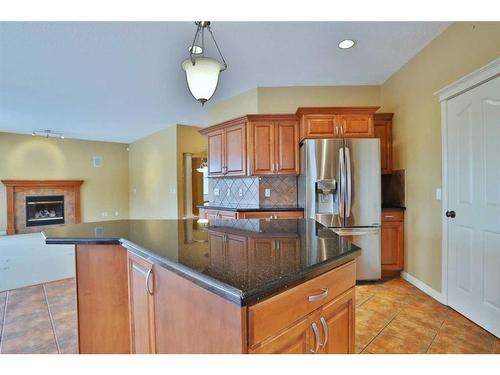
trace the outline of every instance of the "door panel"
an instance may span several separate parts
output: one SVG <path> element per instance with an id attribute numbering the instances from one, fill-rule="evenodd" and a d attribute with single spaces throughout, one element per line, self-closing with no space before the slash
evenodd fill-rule
<path id="1" fill-rule="evenodd" d="M 349 354 L 354 352 L 354 297 L 354 287 L 340 297 L 326 305 L 322 309 L 319 324 L 322 332 L 321 336 L 323 339 L 323 345 L 321 349 L 321 354 Z M 325 346 L 325 337 L 327 337 Z"/>
<path id="2" fill-rule="evenodd" d="M 341 130 L 341 136 L 344 138 L 354 138 L 373 137 L 374 133 L 373 116 L 371 115 L 338 115 L 337 120 L 338 124 Z"/>
<path id="3" fill-rule="evenodd" d="M 131 328 L 131 353 L 136 354 L 155 354 L 155 331 L 154 308 L 154 302 L 153 295 L 148 292 L 153 290 L 152 264 L 128 252 L 129 272 L 129 292 L 130 306 Z"/>
<path id="4" fill-rule="evenodd" d="M 500 188 L 500 149 L 497 144 L 500 137 L 500 78 L 496 78 L 447 101 L 447 150 L 448 206 L 446 210 L 456 211 L 456 218 L 447 218 L 448 234 L 448 303 L 452 307 L 497 336 L 500 336 L 500 226 Z"/>
<path id="5" fill-rule="evenodd" d="M 225 175 L 237 176 L 246 175 L 246 143 L 245 124 L 239 124 L 225 129 L 225 138 L 224 142 L 225 152 L 225 166 L 226 168 Z"/>
<path id="6" fill-rule="evenodd" d="M 380 159 L 380 139 L 344 139 L 345 145 L 346 170 L 350 170 L 350 184 L 348 180 L 346 189 L 348 198 L 346 204 L 345 225 L 351 227 L 362 227 L 379 226 L 381 221 L 381 192 Z"/>
<path id="7" fill-rule="evenodd" d="M 276 144 L 276 173 L 286 175 L 299 175 L 299 160 L 298 123 L 295 121 L 280 121 L 275 123 L 276 137 L 275 146 Z"/>
<path id="8" fill-rule="evenodd" d="M 385 118 L 379 118 L 382 116 L 387 117 L 387 114 L 382 114 L 378 119 L 376 113 L 374 116 L 374 137 L 380 139 L 380 148 L 381 168 L 382 174 L 392 173 L 392 120 Z"/>
<path id="9" fill-rule="evenodd" d="M 223 143 L 224 134 L 223 130 L 218 130 L 208 134 L 208 175 L 213 176 L 219 176 L 223 175 L 224 157 L 224 141 Z"/>
<path id="10" fill-rule="evenodd" d="M 304 319 L 293 326 L 283 331 L 279 334 L 271 338 L 266 340 L 261 344 L 249 350 L 249 354 L 304 354 L 308 353 L 309 343 L 308 345 L 309 335 L 309 325 L 307 319 Z"/>
<path id="11" fill-rule="evenodd" d="M 275 159 L 275 140 L 274 123 L 271 121 L 263 121 L 261 122 L 254 122 L 249 125 L 251 130 L 252 143 L 252 175 L 271 175 L 275 173 L 274 167 Z"/>
<path id="12" fill-rule="evenodd" d="M 335 115 L 323 115 L 319 114 L 317 115 L 311 114 L 313 115 L 304 115 L 302 119 L 302 125 L 304 129 L 303 134 L 305 138 L 332 138 L 336 137 L 335 124 Z"/>

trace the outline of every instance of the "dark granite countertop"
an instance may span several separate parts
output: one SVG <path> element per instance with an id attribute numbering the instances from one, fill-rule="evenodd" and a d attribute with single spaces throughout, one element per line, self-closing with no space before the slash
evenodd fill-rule
<path id="1" fill-rule="evenodd" d="M 290 211 L 304 211 L 304 209 L 296 206 L 284 205 L 263 206 L 259 205 L 241 204 L 226 204 L 213 202 L 209 202 L 201 205 L 196 206 L 199 208 L 213 209 L 237 212 L 243 212 L 241 211 L 250 212 L 257 212 L 261 211 L 263 212 Z"/>
<path id="2" fill-rule="evenodd" d="M 136 254 L 147 259 L 155 264 L 166 268 L 239 305 L 247 305 L 296 285 L 347 262 L 359 256 L 361 249 L 322 225 L 311 219 L 287 220 L 205 220 L 185 219 L 183 220 L 122 220 L 90 223 L 62 226 L 43 232 L 47 244 L 120 244 Z M 276 248 L 276 241 L 281 241 L 280 246 Z M 258 246 L 264 246 L 260 252 Z M 274 249 L 271 253 L 266 248 Z"/>

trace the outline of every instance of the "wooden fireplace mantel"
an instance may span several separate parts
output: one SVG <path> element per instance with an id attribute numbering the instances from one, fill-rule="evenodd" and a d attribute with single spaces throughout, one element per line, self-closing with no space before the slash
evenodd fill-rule
<path id="1" fill-rule="evenodd" d="M 0 180 L 6 186 L 7 204 L 7 233 L 8 235 L 16 233 L 15 226 L 15 218 L 14 195 L 15 193 L 34 189 L 46 189 L 48 188 L 59 189 L 72 192 L 75 194 L 75 222 L 79 224 L 81 219 L 80 198 L 80 187 L 84 181 L 82 180 Z"/>

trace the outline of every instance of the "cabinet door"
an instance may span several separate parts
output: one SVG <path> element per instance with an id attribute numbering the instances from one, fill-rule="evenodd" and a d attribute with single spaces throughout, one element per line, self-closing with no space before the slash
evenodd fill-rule
<path id="1" fill-rule="evenodd" d="M 276 174 L 287 175 L 299 175 L 299 150 L 298 127 L 298 123 L 295 121 L 279 121 L 275 123 L 275 168 Z"/>
<path id="2" fill-rule="evenodd" d="M 208 176 L 222 176 L 224 172 L 224 130 L 218 130 L 208 134 Z"/>
<path id="3" fill-rule="evenodd" d="M 381 166 L 382 174 L 391 173 L 392 171 L 392 128 L 391 121 L 381 120 L 375 119 L 374 127 L 375 137 L 380 139 L 380 146 Z"/>
<path id="4" fill-rule="evenodd" d="M 266 340 L 254 348 L 249 349 L 249 354 L 305 354 L 309 353 L 309 342 L 310 328 L 308 320 L 304 319 L 296 324 L 282 331 L 277 335 Z"/>
<path id="5" fill-rule="evenodd" d="M 251 148 L 250 152 L 251 162 L 251 174 L 255 176 L 262 175 L 273 175 L 275 172 L 275 137 L 274 122 L 270 121 L 257 121 L 249 124 L 250 128 L 250 139 Z"/>
<path id="6" fill-rule="evenodd" d="M 341 137 L 346 138 L 368 138 L 374 136 L 374 132 L 373 115 L 363 115 L 353 114 L 351 115 L 338 115 L 336 121 L 338 126 L 339 126 Z"/>
<path id="7" fill-rule="evenodd" d="M 233 176 L 241 176 L 246 175 L 246 144 L 245 123 L 227 127 L 225 130 L 225 135 L 224 144 L 225 154 L 224 175 Z"/>
<path id="8" fill-rule="evenodd" d="M 320 336 L 322 340 L 319 353 L 326 354 L 347 354 L 354 353 L 355 325 L 355 295 L 354 288 L 351 289 L 336 299 L 322 307 L 319 319 L 317 323 L 321 333 Z"/>
<path id="9" fill-rule="evenodd" d="M 335 115 L 321 114 L 312 114 L 308 115 L 303 115 L 301 122 L 302 130 L 302 134 L 303 138 L 307 139 L 316 138 L 334 138 L 338 136 L 336 129 L 335 119 Z"/>
<path id="10" fill-rule="evenodd" d="M 381 250 L 382 270 L 394 271 L 403 270 L 404 248 L 404 223 L 401 221 L 382 221 L 381 234 Z"/>
<path id="11" fill-rule="evenodd" d="M 155 331 L 154 300 L 153 293 L 154 289 L 153 270 L 153 265 L 145 260 L 128 252 L 129 276 L 129 290 L 130 312 L 131 336 L 131 353 L 138 354 L 155 354 Z"/>

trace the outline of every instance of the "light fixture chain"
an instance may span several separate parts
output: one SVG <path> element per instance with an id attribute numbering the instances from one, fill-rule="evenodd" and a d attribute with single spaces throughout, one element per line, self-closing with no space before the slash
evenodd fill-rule
<path id="1" fill-rule="evenodd" d="M 224 58 L 216 41 L 210 26 L 207 26 L 208 29 L 211 35 L 215 45 L 218 51 L 223 63 L 224 67 L 221 71 L 225 70 L 227 68 L 227 64 Z"/>

